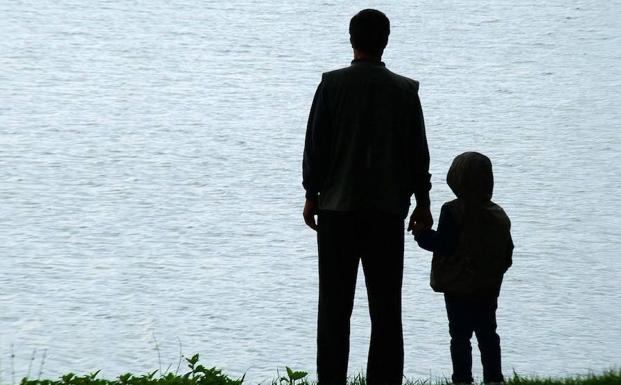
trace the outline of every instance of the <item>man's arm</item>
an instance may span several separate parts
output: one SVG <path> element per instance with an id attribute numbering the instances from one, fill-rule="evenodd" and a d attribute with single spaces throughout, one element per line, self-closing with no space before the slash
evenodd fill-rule
<path id="1" fill-rule="evenodd" d="M 316 231 L 317 227 L 314 216 L 316 215 L 318 207 L 318 196 L 323 180 L 324 167 L 321 166 L 326 162 L 328 154 L 327 139 L 329 123 L 326 96 L 325 85 L 323 78 L 316 90 L 308 120 L 303 157 L 303 186 L 306 191 L 306 201 L 303 214 L 306 224 Z"/>
<path id="2" fill-rule="evenodd" d="M 412 178 L 414 191 L 413 191 L 416 201 L 416 206 L 411 216 L 408 230 L 412 230 L 417 223 L 421 223 L 426 228 L 430 228 L 433 224 L 433 218 L 430 211 L 430 203 L 429 192 L 431 188 L 429 168 L 430 159 L 421 102 L 416 92 L 414 103 L 415 118 L 412 136 L 413 170 Z"/>

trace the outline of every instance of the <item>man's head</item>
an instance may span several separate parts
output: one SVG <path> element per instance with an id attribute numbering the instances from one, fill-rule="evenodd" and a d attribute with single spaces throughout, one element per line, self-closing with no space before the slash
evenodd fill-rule
<path id="1" fill-rule="evenodd" d="M 364 9 L 358 13 L 351 19 L 349 27 L 350 39 L 353 48 L 358 51 L 377 57 L 381 57 L 384 49 L 387 44 L 390 31 L 390 23 L 385 14 L 377 10 L 371 9 Z"/>

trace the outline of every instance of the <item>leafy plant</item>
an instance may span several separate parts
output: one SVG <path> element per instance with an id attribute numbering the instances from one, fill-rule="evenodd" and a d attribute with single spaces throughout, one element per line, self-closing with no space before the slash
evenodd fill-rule
<path id="1" fill-rule="evenodd" d="M 287 377 L 284 376 L 280 378 L 281 385 L 285 384 L 288 385 L 296 385 L 299 380 L 303 385 L 308 383 L 306 379 L 308 373 L 303 371 L 293 371 L 290 367 L 286 367 Z"/>
<path id="2" fill-rule="evenodd" d="M 168 372 L 164 373 L 157 370 L 141 375 L 136 375 L 129 373 L 119 375 L 116 379 L 110 380 L 98 378 L 99 370 L 85 375 L 77 375 L 73 373 L 68 373 L 55 380 L 43 379 L 30 379 L 24 376 L 19 385 L 242 385 L 245 375 L 238 379 L 231 378 L 215 367 L 208 368 L 199 363 L 199 355 L 195 354 L 191 357 L 182 357 L 187 364 L 189 371 L 182 375 Z M 527 378 L 520 376 L 514 372 L 513 376 L 507 379 L 507 385 L 621 385 L 621 370 L 617 369 L 597 374 L 592 374 L 556 379 L 531 377 Z M 308 373 L 303 371 L 296 371 L 286 366 L 286 375 L 274 378 L 270 385 L 315 385 L 308 380 Z M 430 379 L 404 380 L 404 385 L 450 385 L 450 379 Z M 358 375 L 348 380 L 348 385 L 366 385 L 366 378 L 362 375 Z M 0 385 L 9 385 L 1 382 Z"/>
<path id="3" fill-rule="evenodd" d="M 191 384 L 200 385 L 242 385 L 245 375 L 240 379 L 234 380 L 223 374 L 221 370 L 214 367 L 210 368 L 207 368 L 202 365 L 198 364 L 199 354 L 195 354 L 190 358 L 186 358 L 190 371 L 183 375 L 184 380 L 191 379 Z M 168 377 L 172 379 L 173 377 Z"/>

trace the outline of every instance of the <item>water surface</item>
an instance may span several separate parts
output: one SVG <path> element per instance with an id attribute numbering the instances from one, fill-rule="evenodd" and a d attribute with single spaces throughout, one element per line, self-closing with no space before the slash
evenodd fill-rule
<path id="1" fill-rule="evenodd" d="M 453 196 L 443 180 L 453 156 L 474 149 L 490 155 L 496 174 L 495 199 L 512 217 L 515 245 L 514 265 L 506 276 L 498 314 L 505 373 L 559 375 L 597 370 L 620 364 L 621 346 L 620 172 L 621 5 L 617 2 L 581 1 L 514 2 L 479 1 L 370 2 L 184 1 L 4 1 L 0 3 L 0 376 L 8 382 L 14 364 L 16 377 L 26 376 L 33 350 L 37 349 L 31 372 L 36 375 L 46 348 L 43 377 L 102 369 L 104 377 L 159 368 L 157 345 L 163 366 L 176 369 L 180 342 L 183 353 L 201 352 L 204 362 L 256 382 L 270 378 L 285 365 L 314 371 L 317 283 L 315 238 L 302 222 L 301 154 L 308 109 L 322 72 L 348 65 L 351 55 L 347 32 L 348 19 L 363 6 L 384 9 L 394 25 L 384 61 L 391 70 L 419 80 L 431 154 L 433 212 Z M 408 378 L 450 375 L 447 322 L 442 298 L 428 287 L 429 256 L 407 238 L 404 288 L 405 368 Z M 351 374 L 364 370 L 369 331 L 364 285 L 360 279 L 352 323 Z"/>

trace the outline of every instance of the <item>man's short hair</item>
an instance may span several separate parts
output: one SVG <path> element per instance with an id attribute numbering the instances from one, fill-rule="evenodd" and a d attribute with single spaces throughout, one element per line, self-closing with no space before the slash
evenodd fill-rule
<path id="1" fill-rule="evenodd" d="M 362 51 L 374 54 L 381 55 L 388 42 L 388 37 L 390 33 L 390 24 L 389 20 L 384 13 L 374 9 L 364 9 L 351 18 L 349 27 L 350 39 L 353 48 Z"/>

